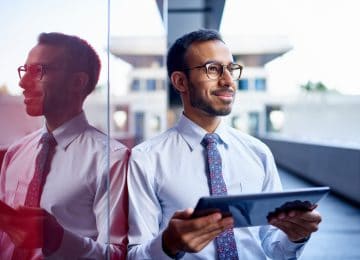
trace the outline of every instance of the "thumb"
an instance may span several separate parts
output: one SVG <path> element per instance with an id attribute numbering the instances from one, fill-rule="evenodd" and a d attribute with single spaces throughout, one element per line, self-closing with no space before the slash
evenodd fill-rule
<path id="1" fill-rule="evenodd" d="M 194 209 L 193 208 L 189 208 L 187 209 L 186 209 L 182 211 L 176 211 L 173 216 L 173 218 L 182 219 L 189 219 L 193 213 Z"/>

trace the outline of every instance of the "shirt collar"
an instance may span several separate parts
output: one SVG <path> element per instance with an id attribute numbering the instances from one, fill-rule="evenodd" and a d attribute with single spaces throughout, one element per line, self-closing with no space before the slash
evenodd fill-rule
<path id="1" fill-rule="evenodd" d="M 88 122 L 84 113 L 85 112 L 81 112 L 81 113 L 63 124 L 59 127 L 55 129 L 52 133 L 54 136 L 58 145 L 64 149 L 77 137 L 89 126 Z M 46 132 L 46 128 L 45 126 L 45 130 Z"/>
<path id="2" fill-rule="evenodd" d="M 183 114 L 182 114 L 178 122 L 175 127 L 179 133 L 183 138 L 188 145 L 191 151 L 200 147 L 202 148 L 201 142 L 207 132 L 202 128 L 198 125 L 189 119 Z M 229 141 L 228 131 L 226 131 L 226 124 L 225 124 L 222 119 L 220 123 L 214 133 L 218 134 L 222 143 L 224 143 L 226 148 L 228 147 Z"/>
<path id="3" fill-rule="evenodd" d="M 214 132 L 215 133 L 220 137 L 220 141 L 225 145 L 225 149 L 226 147 L 227 149 L 230 142 L 229 132 L 227 128 L 229 127 L 227 125 L 225 121 L 223 120 L 222 119 L 220 123 Z"/>

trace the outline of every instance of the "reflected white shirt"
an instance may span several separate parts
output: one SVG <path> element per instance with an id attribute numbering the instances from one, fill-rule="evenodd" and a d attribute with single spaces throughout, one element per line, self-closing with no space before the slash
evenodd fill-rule
<path id="1" fill-rule="evenodd" d="M 107 154 L 106 150 L 107 136 L 88 124 L 85 115 L 82 113 L 53 131 L 57 144 L 54 156 L 51 162 L 51 168 L 47 176 L 40 202 L 40 207 L 52 214 L 65 229 L 63 241 L 60 247 L 49 259 L 77 259 L 81 258 L 92 259 L 105 259 L 106 255 L 108 234 L 107 221 L 108 212 L 107 207 Z M 40 148 L 38 142 L 42 134 L 46 130 L 45 127 L 27 136 L 9 148 L 4 158 L 0 178 L 0 199 L 13 207 L 24 205 L 28 185 L 33 176 L 36 156 Z M 127 214 L 126 169 L 129 152 L 127 148 L 118 142 L 111 140 L 110 145 L 110 250 L 112 257 L 123 260 L 126 254 L 127 238 Z M 0 232 L 0 259 L 7 259 L 13 249 L 8 246 L 2 249 L 9 241 L 9 237 L 4 233 Z M 34 250 L 33 254 L 35 259 L 42 252 L 38 250 Z"/>
<path id="2" fill-rule="evenodd" d="M 162 250 L 161 235 L 175 211 L 194 207 L 201 196 L 210 196 L 205 163 L 206 158 L 205 149 L 201 144 L 206 131 L 182 115 L 177 125 L 160 135 L 133 148 L 129 161 L 128 178 L 129 204 L 129 244 L 128 259 L 169 259 Z M 215 132 L 220 136 L 222 142 L 218 147 L 222 160 L 223 177 L 227 186 L 228 194 L 255 193 L 270 191 L 278 191 L 282 189 L 273 156 L 268 148 L 258 140 L 225 125 L 225 123 L 220 123 Z M 234 231 L 239 255 L 239 259 L 266 259 L 266 255 L 275 259 L 296 259 L 302 251 L 303 245 L 292 243 L 282 231 L 268 225 L 268 226 L 245 228 L 235 228 Z M 213 241 L 198 253 L 186 253 L 182 259 L 216 259 L 215 245 Z"/>

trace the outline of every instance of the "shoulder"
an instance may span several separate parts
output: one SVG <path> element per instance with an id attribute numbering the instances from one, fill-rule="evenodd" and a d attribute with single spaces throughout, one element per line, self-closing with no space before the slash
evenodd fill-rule
<path id="1" fill-rule="evenodd" d="M 125 150 L 129 149 L 123 144 L 119 141 L 111 137 L 110 136 L 109 140 L 107 135 L 91 125 L 90 124 L 82 134 L 83 138 L 92 143 L 96 146 L 101 149 L 105 149 L 109 143 L 109 145 L 110 151 Z"/>
<path id="2" fill-rule="evenodd" d="M 236 129 L 229 127 L 228 132 L 231 138 L 236 142 L 237 142 L 242 145 L 242 146 L 255 152 L 256 154 L 271 155 L 271 152 L 267 145 L 257 138 L 254 137 L 248 134 L 242 132 Z"/>
<path id="3" fill-rule="evenodd" d="M 160 160 L 164 158 L 164 154 L 170 153 L 177 145 L 178 141 L 181 137 L 175 128 L 171 128 L 161 134 L 151 138 L 139 144 L 132 148 L 130 156 L 130 162 L 144 163 L 146 162 L 151 164 L 156 161 L 159 160 L 155 158 L 160 158 Z"/>
<path id="4" fill-rule="evenodd" d="M 96 128 L 90 125 L 89 125 L 71 142 L 70 146 L 73 151 L 80 152 L 89 157 L 90 158 L 97 158 L 101 162 L 106 161 L 108 157 L 107 152 L 109 148 L 111 162 L 122 161 L 127 160 L 129 153 L 129 149 L 119 141 L 113 138 L 109 137 L 105 134 Z"/>
<path id="5" fill-rule="evenodd" d="M 11 144 L 7 150 L 7 153 L 12 152 L 12 153 L 22 149 L 22 148 L 27 146 L 31 146 L 37 143 L 36 141 L 37 139 L 41 134 L 42 129 L 37 130 L 23 137 L 12 144 Z"/>
<path id="6" fill-rule="evenodd" d="M 154 153 L 162 151 L 167 145 L 169 145 L 175 141 L 177 136 L 178 136 L 178 132 L 173 128 L 171 128 L 161 134 L 151 138 L 139 144 L 132 149 L 132 153 L 135 152 L 133 153 L 141 152 L 141 153 L 145 152 L 150 153 Z"/>
<path id="7" fill-rule="evenodd" d="M 37 146 L 37 142 L 42 130 L 40 129 L 27 135 L 23 137 L 9 146 L 9 147 L 6 151 L 5 156 L 4 154 L 3 164 L 6 165 L 18 156 L 22 154 L 26 154 L 30 152 L 31 154 L 33 147 Z"/>

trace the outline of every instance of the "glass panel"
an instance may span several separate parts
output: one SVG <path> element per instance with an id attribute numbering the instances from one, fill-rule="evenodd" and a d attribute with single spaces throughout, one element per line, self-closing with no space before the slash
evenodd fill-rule
<path id="1" fill-rule="evenodd" d="M 131 87 L 131 91 L 139 91 L 141 89 L 140 84 L 140 80 L 138 79 L 134 79 L 132 82 Z"/>
<path id="2" fill-rule="evenodd" d="M 258 91 L 266 91 L 266 80 L 262 78 L 256 78 L 255 81 L 255 90 Z"/>
<path id="3" fill-rule="evenodd" d="M 151 1 L 145 0 L 129 1 L 121 0 L 113 3 L 112 9 L 114 22 L 112 27 L 110 41 L 110 48 L 112 60 L 112 66 L 110 70 L 112 79 L 116 80 L 116 84 L 112 83 L 110 91 L 112 107 L 126 107 L 125 111 L 127 120 L 127 130 L 125 131 L 117 126 L 118 123 L 112 120 L 110 122 L 110 127 L 112 136 L 120 141 L 129 145 L 129 148 L 140 142 L 156 135 L 165 130 L 166 126 L 167 92 L 165 85 L 167 77 L 164 60 L 164 55 L 166 52 L 166 35 L 161 15 L 163 7 L 163 1 Z M 141 22 L 139 19 L 139 5 L 142 10 L 148 10 L 141 13 Z M 119 68 L 115 71 L 114 64 L 119 64 Z M 116 112 L 119 121 L 119 112 Z M 112 109 L 113 113 L 118 109 Z M 130 26 L 120 26 L 125 24 Z M 114 118 L 113 114 L 109 117 Z"/>
<path id="4" fill-rule="evenodd" d="M 249 88 L 249 80 L 247 79 L 241 79 L 240 81 L 239 79 L 238 88 L 240 90 L 248 90 Z"/>
<path id="5" fill-rule="evenodd" d="M 144 139 L 144 132 L 145 128 L 144 117 L 144 112 L 136 112 L 135 115 L 135 137 L 136 143 L 139 143 L 143 141 Z"/>
<path id="6" fill-rule="evenodd" d="M 260 118 L 259 116 L 259 112 L 249 112 L 248 115 L 249 124 L 248 129 L 249 134 L 256 136 L 259 135 L 259 122 Z"/>
<path id="7" fill-rule="evenodd" d="M 277 133 L 282 131 L 284 125 L 284 121 L 285 117 L 284 118 L 284 113 L 282 110 L 281 106 L 277 105 L 270 105 L 266 106 L 266 129 L 267 133 Z"/>
<path id="8" fill-rule="evenodd" d="M 148 91 L 152 91 L 156 90 L 156 80 L 154 79 L 150 79 L 146 80 L 146 90 Z"/>
<path id="9" fill-rule="evenodd" d="M 1 2 L 0 7 L 1 13 L 0 20 L 1 25 L 0 57 L 0 123 L 1 127 L 0 144 L 0 161 L 2 165 L 0 181 L 0 259 L 37 259 L 46 256 L 62 259 L 103 259 L 109 257 L 120 259 L 125 253 L 126 211 L 127 203 L 124 196 L 125 169 L 127 154 L 127 150 L 114 140 L 109 141 L 108 134 L 118 131 L 129 132 L 128 107 L 120 105 L 112 107 L 110 120 L 115 124 L 108 124 L 108 74 L 108 61 L 107 57 L 108 7 L 106 1 L 86 0 L 73 1 L 67 0 L 49 3 L 41 0 L 8 2 Z M 114 64 L 110 70 L 117 72 L 127 70 Z M 38 38 L 41 32 L 60 32 L 60 34 L 45 34 Z M 112 82 L 116 87 L 122 84 L 113 77 Z M 46 133 L 54 139 L 42 138 L 43 133 Z M 99 58 L 102 66 L 98 79 Z M 27 65 L 20 68 L 20 80 L 17 69 L 21 65 Z M 44 213 L 44 219 L 37 216 Z M 112 187 L 109 193 L 106 187 Z"/>

